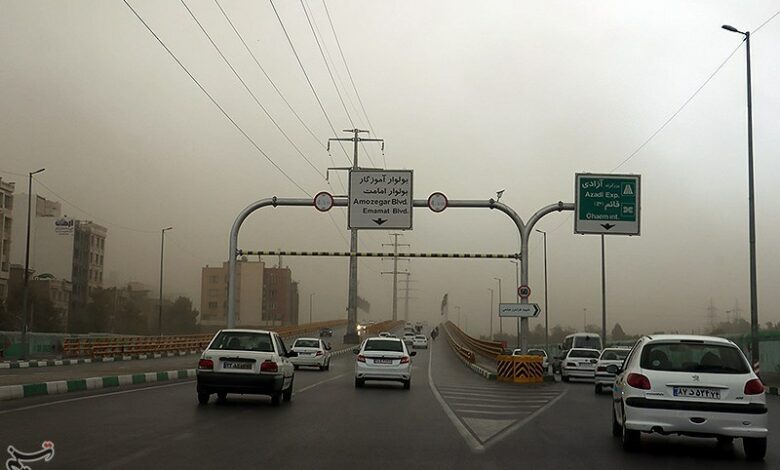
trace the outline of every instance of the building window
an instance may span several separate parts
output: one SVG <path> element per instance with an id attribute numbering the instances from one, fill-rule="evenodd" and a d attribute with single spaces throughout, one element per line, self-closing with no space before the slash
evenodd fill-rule
<path id="1" fill-rule="evenodd" d="M 209 282 L 213 284 L 217 283 L 217 276 L 209 276 Z"/>
<path id="2" fill-rule="evenodd" d="M 208 305 L 209 309 L 216 309 L 218 307 L 218 303 L 216 302 L 209 302 Z"/>

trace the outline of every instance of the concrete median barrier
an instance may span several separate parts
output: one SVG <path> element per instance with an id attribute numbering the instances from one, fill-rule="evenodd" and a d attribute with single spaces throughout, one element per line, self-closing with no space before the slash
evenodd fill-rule
<path id="1" fill-rule="evenodd" d="M 4 386 L 0 387 L 0 401 L 10 400 L 29 397 L 100 389 L 124 386 L 186 379 L 195 377 L 195 369 L 184 369 L 159 372 L 151 372 L 86 378 Z"/>

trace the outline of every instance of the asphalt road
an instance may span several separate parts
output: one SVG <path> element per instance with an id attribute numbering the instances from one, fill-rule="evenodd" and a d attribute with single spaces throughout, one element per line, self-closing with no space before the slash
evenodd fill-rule
<path id="1" fill-rule="evenodd" d="M 405 392 L 399 384 L 370 384 L 364 389 L 354 389 L 352 355 L 334 359 L 330 371 L 297 371 L 293 402 L 274 409 L 266 397 L 229 396 L 227 403 L 198 406 L 192 380 L 103 392 L 23 399 L 0 404 L 0 450 L 12 445 L 21 450 L 38 450 L 45 439 L 55 443 L 56 455 L 51 461 L 30 463 L 31 469 L 118 468 L 280 468 L 287 469 L 402 468 L 499 469 L 525 467 L 537 469 L 595 469 L 614 468 L 665 469 L 772 468 L 780 465 L 780 443 L 774 426 L 765 463 L 745 462 L 739 442 L 732 447 L 718 448 L 713 440 L 644 436 L 640 452 L 625 454 L 610 433 L 609 396 L 595 396 L 591 384 L 549 384 L 527 387 L 485 381 L 461 364 L 442 341 L 415 357 L 411 390 Z M 770 414 L 780 410 L 778 397 L 770 397 Z"/>

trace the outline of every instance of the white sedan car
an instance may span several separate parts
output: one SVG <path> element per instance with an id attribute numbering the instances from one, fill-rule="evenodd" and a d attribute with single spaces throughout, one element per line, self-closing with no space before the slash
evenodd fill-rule
<path id="1" fill-rule="evenodd" d="M 766 452 L 768 428 L 768 415 L 764 385 L 752 370 L 742 351 L 732 342 L 722 338 L 684 335 L 655 335 L 642 337 L 628 354 L 623 371 L 614 366 L 608 366 L 618 373 L 613 391 L 612 424 L 613 435 L 622 437 L 623 448 L 630 450 L 639 446 L 641 433 L 673 434 L 717 438 L 720 443 L 730 443 L 735 438 L 741 438 L 745 455 L 749 460 L 762 460 Z"/>
<path id="2" fill-rule="evenodd" d="M 317 367 L 321 370 L 328 370 L 331 360 L 329 351 L 331 348 L 322 340 L 318 338 L 297 338 L 293 344 L 291 350 L 297 353 L 297 357 L 291 357 L 290 360 L 296 369 L 301 366 Z"/>
<path id="3" fill-rule="evenodd" d="M 207 404 L 211 394 L 216 393 L 221 402 L 225 400 L 227 393 L 270 395 L 274 407 L 282 400 L 290 401 L 292 397 L 294 374 L 294 368 L 289 359 L 297 354 L 287 351 L 283 342 L 276 332 L 261 330 L 239 329 L 224 329 L 217 333 L 200 357 L 197 372 L 197 395 L 200 404 Z"/>
<path id="4" fill-rule="evenodd" d="M 412 346 L 414 349 L 421 348 L 427 349 L 428 347 L 428 341 L 426 336 L 422 335 L 415 335 L 413 341 Z"/>
<path id="5" fill-rule="evenodd" d="M 630 348 L 607 348 L 602 351 L 596 366 L 595 375 L 595 394 L 601 393 L 603 387 L 613 387 L 615 376 L 611 369 L 607 370 L 611 364 L 620 367 L 628 354 Z"/>
<path id="6" fill-rule="evenodd" d="M 600 351 L 595 349 L 579 348 L 573 348 L 568 351 L 562 361 L 561 374 L 563 382 L 567 382 L 573 379 L 593 380 L 596 364 L 600 355 Z"/>
<path id="7" fill-rule="evenodd" d="M 411 381 L 411 357 L 416 355 L 416 351 L 409 352 L 406 345 L 400 338 L 385 338 L 375 337 L 366 339 L 361 346 L 352 350 L 356 354 L 355 379 L 355 388 L 362 388 L 367 380 L 378 381 L 395 381 L 402 382 L 406 390 L 410 389 Z"/>

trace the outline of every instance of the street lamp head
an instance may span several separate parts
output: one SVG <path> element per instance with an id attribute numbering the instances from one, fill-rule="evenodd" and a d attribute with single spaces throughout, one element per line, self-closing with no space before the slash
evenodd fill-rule
<path id="1" fill-rule="evenodd" d="M 33 172 L 30 172 L 30 176 L 32 176 L 41 173 L 45 171 L 45 168 L 42 168 L 38 170 Z"/>
<path id="2" fill-rule="evenodd" d="M 164 228 L 162 229 L 163 233 L 165 231 L 171 230 L 173 229 L 172 225 L 171 227 Z"/>
<path id="3" fill-rule="evenodd" d="M 535 231 L 540 233 L 542 234 L 546 234 L 546 232 L 542 230 L 538 229 L 535 229 Z"/>
<path id="4" fill-rule="evenodd" d="M 503 189 L 496 192 L 496 202 L 500 201 L 500 199 L 505 191 L 504 189 Z"/>
<path id="5" fill-rule="evenodd" d="M 730 25 L 722 25 L 722 29 L 732 32 L 738 33 L 744 35 L 745 33 Z"/>

